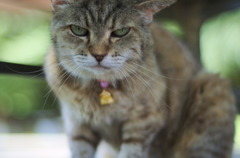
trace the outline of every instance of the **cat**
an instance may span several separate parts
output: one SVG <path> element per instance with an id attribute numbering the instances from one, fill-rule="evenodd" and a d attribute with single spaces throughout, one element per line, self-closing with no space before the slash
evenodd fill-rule
<path id="1" fill-rule="evenodd" d="M 51 25 L 51 33 L 53 44 L 52 50 L 47 54 L 45 64 L 45 72 L 48 83 L 60 102 L 61 111 L 70 147 L 72 158 L 93 158 L 100 141 L 104 140 L 118 151 L 117 158 L 230 158 L 233 144 L 234 122 L 236 111 L 234 99 L 228 81 L 205 71 L 198 65 L 186 47 L 167 31 L 153 21 L 153 15 L 163 9 L 173 4 L 176 0 L 52 0 L 53 14 Z"/>

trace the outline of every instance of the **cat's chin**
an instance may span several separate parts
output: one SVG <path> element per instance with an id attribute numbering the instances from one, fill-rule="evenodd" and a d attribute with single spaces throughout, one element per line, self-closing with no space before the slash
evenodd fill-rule
<path id="1" fill-rule="evenodd" d="M 103 75 L 107 73 L 111 70 L 110 68 L 98 65 L 99 66 L 94 66 L 87 68 L 87 72 L 88 71 L 93 74 L 97 76 L 99 75 Z"/>
<path id="2" fill-rule="evenodd" d="M 112 81 L 118 80 L 123 78 L 122 76 L 118 75 L 117 74 L 116 70 L 111 68 L 99 67 L 93 67 L 95 68 L 90 68 L 92 69 L 87 71 L 89 72 L 85 73 L 85 77 L 89 79 L 101 80 Z"/>
<path id="3" fill-rule="evenodd" d="M 91 67 L 91 69 L 93 72 L 102 73 L 106 71 L 110 70 L 110 68 L 99 65 Z"/>
<path id="4" fill-rule="evenodd" d="M 84 69 L 83 70 L 82 77 L 90 79 L 102 79 L 111 78 L 112 80 L 113 76 L 113 70 L 110 68 L 102 66 L 91 66 L 93 67 L 88 67 Z"/>

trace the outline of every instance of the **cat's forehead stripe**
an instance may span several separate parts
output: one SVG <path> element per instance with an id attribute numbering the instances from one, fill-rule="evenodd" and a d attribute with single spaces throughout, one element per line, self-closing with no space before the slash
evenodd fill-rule
<path id="1" fill-rule="evenodd" d="M 121 2 L 113 3 L 112 1 L 108 3 L 105 2 L 107 1 L 100 2 L 97 0 L 93 1 L 91 2 L 93 3 L 83 4 L 82 7 L 83 7 L 85 11 L 83 12 L 88 19 L 88 22 L 90 22 L 93 24 L 99 24 L 106 25 L 106 24 L 111 22 L 113 26 L 114 21 L 115 23 L 116 21 L 117 20 L 112 20 L 120 16 L 116 14 L 117 10 L 124 6 L 123 5 Z"/>

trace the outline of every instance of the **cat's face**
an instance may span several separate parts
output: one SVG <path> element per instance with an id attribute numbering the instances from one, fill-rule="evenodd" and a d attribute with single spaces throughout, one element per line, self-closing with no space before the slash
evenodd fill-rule
<path id="1" fill-rule="evenodd" d="M 51 28 L 52 35 L 59 62 L 68 72 L 76 76 L 80 77 L 102 79 L 110 80 L 123 78 L 134 72 L 136 68 L 136 64 L 139 64 L 147 54 L 145 50 L 148 46 L 152 44 L 150 33 L 148 29 L 148 23 L 144 20 L 141 12 L 137 8 L 130 4 L 123 1 L 98 0 L 82 1 L 73 0 L 72 2 L 66 1 L 58 1 L 55 10 Z"/>

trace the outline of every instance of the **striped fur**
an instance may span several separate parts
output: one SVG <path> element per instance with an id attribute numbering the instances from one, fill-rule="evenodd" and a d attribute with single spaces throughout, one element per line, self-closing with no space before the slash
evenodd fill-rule
<path id="1" fill-rule="evenodd" d="M 228 82 L 215 75 L 208 74 L 200 69 L 196 64 L 188 50 L 167 31 L 151 22 L 153 14 L 173 3 L 171 0 L 82 0 L 52 0 L 54 10 L 51 26 L 51 33 L 53 41 L 53 49 L 47 54 L 45 65 L 46 78 L 51 88 L 60 101 L 62 114 L 73 158 L 93 158 L 97 147 L 101 140 L 105 140 L 119 152 L 117 158 L 230 158 L 233 140 L 235 111 L 234 100 Z M 105 106 L 100 105 L 99 98 L 102 89 L 98 82 L 99 78 L 111 83 L 107 90 L 113 95 L 115 103 Z M 71 33 L 70 25 L 77 25 L 90 31 L 88 36 L 80 37 Z M 131 30 L 125 37 L 115 38 L 111 36 L 113 31 L 130 26 Z M 98 63 L 94 55 L 105 55 L 102 61 Z"/>

